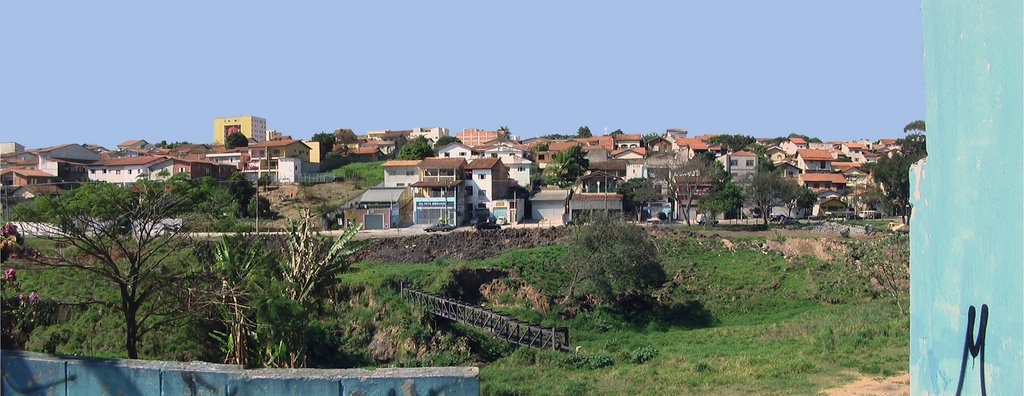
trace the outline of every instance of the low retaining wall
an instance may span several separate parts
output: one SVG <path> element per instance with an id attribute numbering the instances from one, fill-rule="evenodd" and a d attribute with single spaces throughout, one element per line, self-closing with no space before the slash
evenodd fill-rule
<path id="1" fill-rule="evenodd" d="M 215 395 L 223 396 L 246 395 L 301 395 L 305 396 L 324 395 L 478 395 L 480 391 L 477 367 L 393 369 L 269 369 L 245 370 L 238 366 L 197 362 L 192 363 L 96 358 L 54 355 L 16 351 L 1 351 L 0 358 L 0 389 L 3 395 Z"/>

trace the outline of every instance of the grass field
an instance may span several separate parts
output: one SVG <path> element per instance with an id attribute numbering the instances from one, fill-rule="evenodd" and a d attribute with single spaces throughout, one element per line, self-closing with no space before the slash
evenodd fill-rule
<path id="1" fill-rule="evenodd" d="M 384 177 L 384 171 L 382 166 L 384 161 L 359 163 L 359 162 L 347 164 L 331 171 L 334 175 L 345 178 L 345 180 L 360 183 L 365 187 L 371 187 L 383 181 Z"/>
<path id="2" fill-rule="evenodd" d="M 564 394 L 813 394 L 863 375 L 892 375 L 907 370 L 909 318 L 899 314 L 894 303 L 872 287 L 870 279 L 844 258 L 830 263 L 808 256 L 789 259 L 757 248 L 764 238 L 752 237 L 731 238 L 737 247 L 728 249 L 719 238 L 666 235 L 655 238 L 668 282 L 654 293 L 656 305 L 626 313 L 603 304 L 567 317 L 558 302 L 565 279 L 552 268 L 572 252 L 562 245 L 508 251 L 497 257 L 473 261 L 440 260 L 424 264 L 383 264 L 357 263 L 340 278 L 341 284 L 332 298 L 338 304 L 318 320 L 327 340 L 316 360 L 323 367 L 479 365 L 484 395 Z M 400 300 L 395 286 L 401 281 L 435 293 L 471 300 L 514 315 L 521 320 L 570 328 L 571 344 L 580 348 L 579 355 L 512 347 L 474 329 L 437 319 Z M 99 356 L 122 356 L 120 317 L 110 308 L 94 304 L 64 323 L 37 327 L 27 345 L 31 350 Z M 217 349 L 200 320 L 161 330 L 143 339 L 142 354 L 147 359 L 217 360 Z M 110 300 L 112 290 L 84 275 L 51 270 L 25 268 L 19 274 L 26 287 L 42 292 L 45 298 Z M 465 274 L 484 269 L 504 271 L 496 278 L 509 287 L 490 294 L 479 293 L 478 284 L 467 284 Z M 371 344 L 380 335 L 393 345 L 384 361 Z"/>

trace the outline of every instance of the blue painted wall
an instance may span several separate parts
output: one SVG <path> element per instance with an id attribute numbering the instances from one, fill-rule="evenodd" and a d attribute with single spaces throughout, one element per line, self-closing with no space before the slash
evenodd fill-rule
<path id="1" fill-rule="evenodd" d="M 1024 14 L 1021 0 L 923 0 L 922 5 L 926 94 L 926 114 L 929 158 L 911 170 L 911 195 L 914 210 L 911 222 L 911 394 L 954 394 L 961 385 L 963 394 L 981 394 L 983 385 L 988 394 L 1024 395 L 1024 232 L 1021 227 L 1024 222 L 1024 86 Z M 977 345 L 983 317 L 987 320 L 983 345 Z M 974 307 L 973 327 L 968 316 Z M 974 329 L 968 343 L 968 327 Z"/>
<path id="2" fill-rule="evenodd" d="M 0 392 L 4 395 L 46 395 L 61 396 L 87 395 L 91 396 L 116 395 L 216 395 L 220 396 L 239 395 L 365 395 L 478 395 L 480 391 L 477 368 L 447 368 L 352 370 L 284 369 L 244 370 L 237 366 L 202 363 L 189 363 L 73 357 L 10 351 L 0 351 Z"/>

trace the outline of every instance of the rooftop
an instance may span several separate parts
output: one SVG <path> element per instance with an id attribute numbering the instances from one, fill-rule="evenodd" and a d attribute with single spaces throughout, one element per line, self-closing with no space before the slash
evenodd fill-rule
<path id="1" fill-rule="evenodd" d="M 802 149 L 798 151 L 798 156 L 805 160 L 822 161 L 830 161 L 834 159 L 830 151 L 829 150 L 811 149 Z"/>
<path id="2" fill-rule="evenodd" d="M 466 160 L 463 158 L 442 158 L 432 157 L 423 159 L 419 164 L 419 168 L 460 168 L 466 166 Z"/>
<path id="3" fill-rule="evenodd" d="M 799 175 L 799 179 L 804 182 L 828 182 L 840 184 L 844 184 L 848 182 L 846 178 L 842 173 L 804 173 Z"/>

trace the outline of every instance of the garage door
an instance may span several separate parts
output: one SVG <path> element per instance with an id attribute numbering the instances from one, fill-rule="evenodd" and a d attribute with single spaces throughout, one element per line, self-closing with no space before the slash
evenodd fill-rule
<path id="1" fill-rule="evenodd" d="M 364 229 L 384 229 L 384 214 L 366 214 L 364 217 Z"/>
<path id="2" fill-rule="evenodd" d="M 564 208 L 561 202 L 556 202 L 552 204 L 534 202 L 532 214 L 534 220 L 545 220 L 556 223 L 561 223 L 563 220 L 562 216 L 564 211 Z"/>

